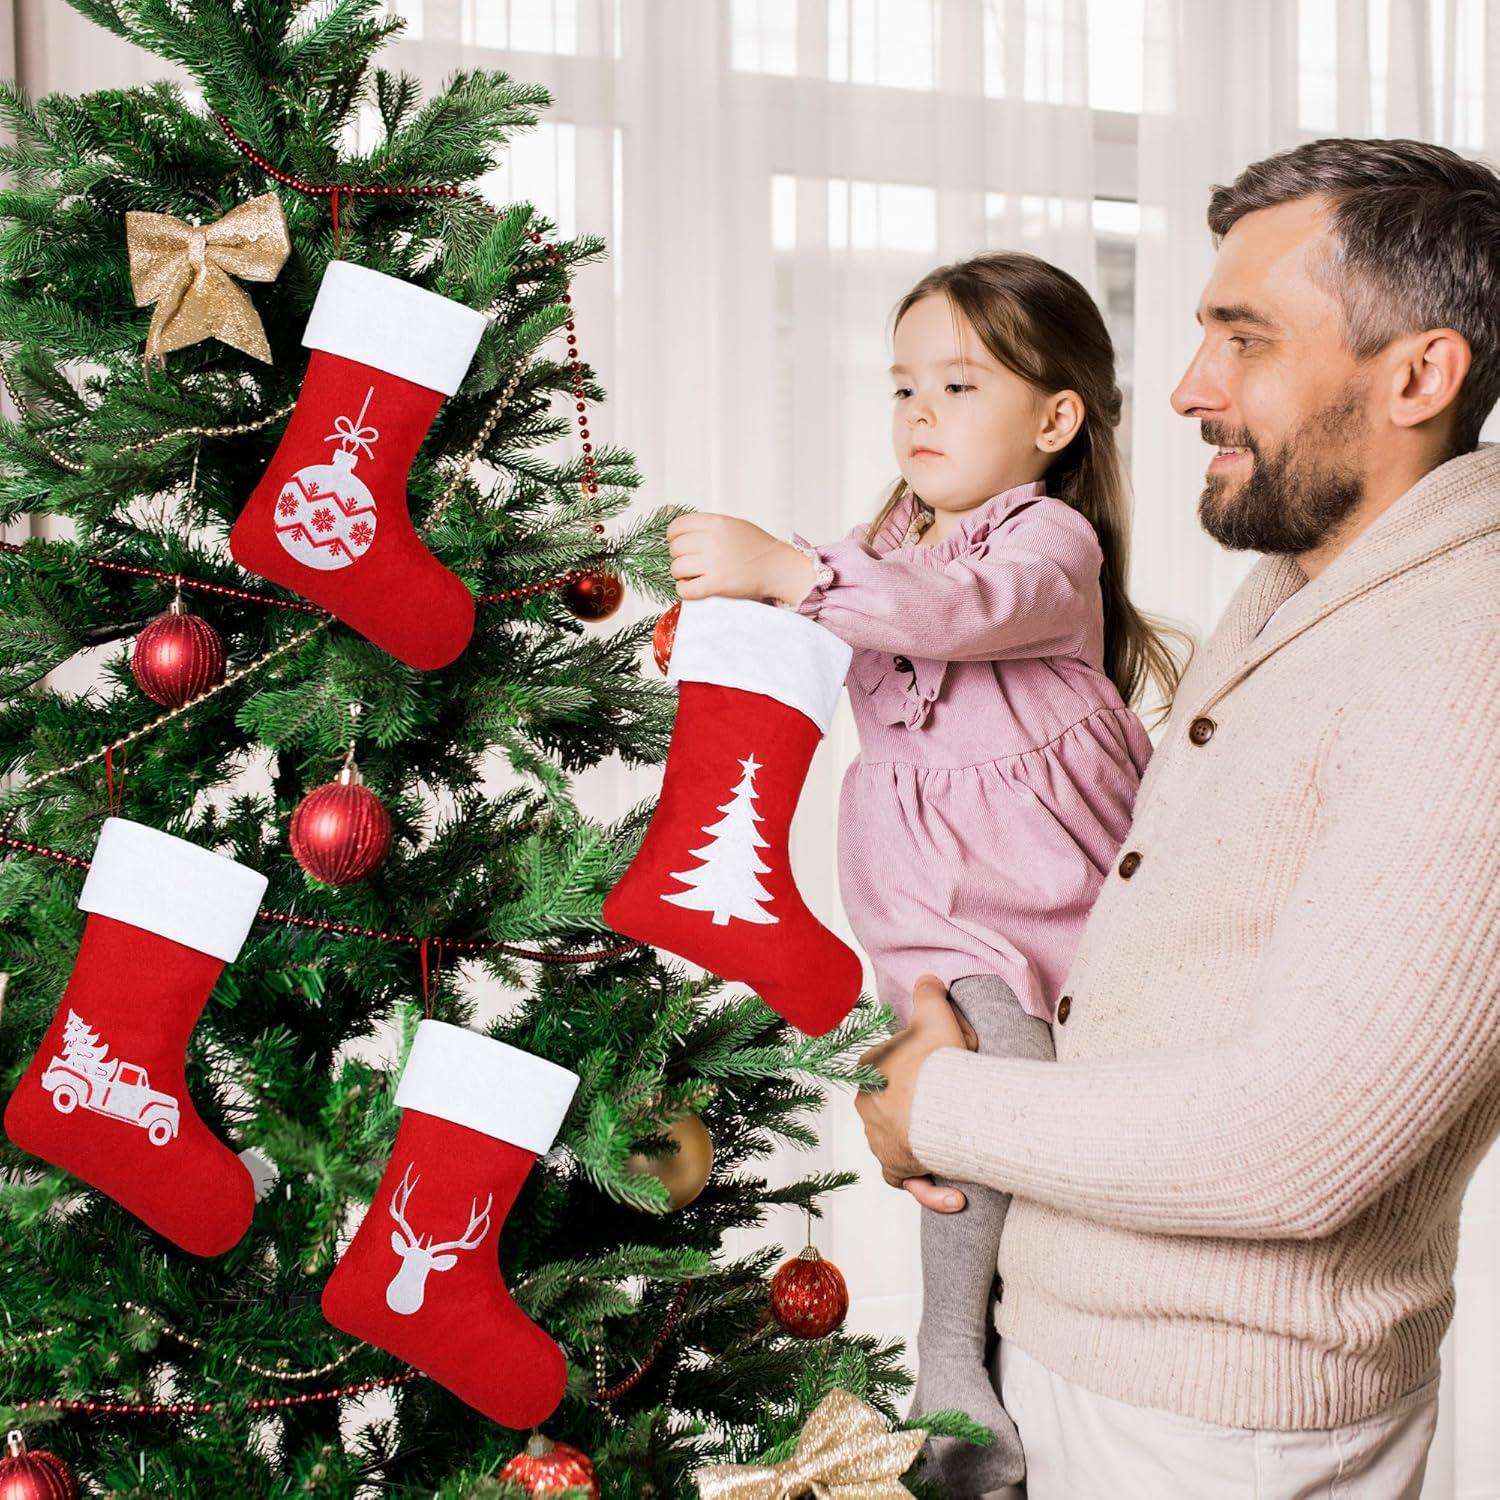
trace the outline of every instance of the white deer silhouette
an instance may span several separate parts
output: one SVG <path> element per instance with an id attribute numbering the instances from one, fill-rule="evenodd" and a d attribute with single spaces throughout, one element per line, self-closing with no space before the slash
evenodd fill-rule
<path id="1" fill-rule="evenodd" d="M 420 1178 L 410 1179 L 413 1163 L 409 1163 L 400 1186 L 391 1201 L 389 1212 L 400 1227 L 400 1233 L 392 1232 L 391 1243 L 402 1264 L 386 1289 L 386 1304 L 396 1313 L 409 1315 L 418 1312 L 424 1303 L 426 1279 L 430 1272 L 451 1269 L 457 1262 L 457 1256 L 448 1252 L 476 1248 L 487 1231 L 493 1195 L 488 1198 L 482 1211 L 475 1212 L 476 1199 L 471 1201 L 470 1222 L 461 1239 L 437 1244 L 430 1242 L 424 1245 L 408 1225 L 404 1216 L 409 1197 Z"/>

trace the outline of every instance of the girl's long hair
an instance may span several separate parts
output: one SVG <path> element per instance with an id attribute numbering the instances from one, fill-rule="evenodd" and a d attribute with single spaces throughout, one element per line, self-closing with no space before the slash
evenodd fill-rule
<path id="1" fill-rule="evenodd" d="M 1078 280 L 1036 256 L 1018 252 L 990 252 L 931 270 L 901 300 L 893 314 L 892 331 L 917 301 L 941 294 L 970 325 L 991 356 L 1042 394 L 1073 389 L 1082 399 L 1086 415 L 1080 431 L 1054 459 L 1044 476 L 1048 494 L 1066 502 L 1091 523 L 1103 551 L 1101 582 L 1104 630 L 1104 669 L 1126 704 L 1134 706 L 1152 685 L 1164 720 L 1193 647 L 1188 633 L 1140 612 L 1127 596 L 1131 503 L 1115 437 L 1122 409 L 1112 341 L 1096 304 Z M 904 477 L 893 486 L 866 534 L 870 543 L 909 491 Z"/>

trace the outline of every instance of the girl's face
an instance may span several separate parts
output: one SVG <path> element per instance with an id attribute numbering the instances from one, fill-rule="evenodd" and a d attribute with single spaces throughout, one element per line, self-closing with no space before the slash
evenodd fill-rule
<path id="1" fill-rule="evenodd" d="M 1057 398 L 1047 399 L 989 355 L 968 321 L 946 295 L 923 296 L 901 319 L 894 332 L 892 440 L 897 463 L 910 488 L 935 511 L 964 512 L 1009 488 L 1040 478 L 1066 441 L 1053 417 L 1062 417 Z"/>

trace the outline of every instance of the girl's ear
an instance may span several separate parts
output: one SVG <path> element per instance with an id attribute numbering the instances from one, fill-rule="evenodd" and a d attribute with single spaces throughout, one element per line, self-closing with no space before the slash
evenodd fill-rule
<path id="1" fill-rule="evenodd" d="M 1044 399 L 1042 406 L 1042 422 L 1036 437 L 1036 446 L 1042 452 L 1057 453 L 1066 447 L 1082 428 L 1085 416 L 1085 407 L 1081 396 L 1074 390 L 1063 390 Z"/>

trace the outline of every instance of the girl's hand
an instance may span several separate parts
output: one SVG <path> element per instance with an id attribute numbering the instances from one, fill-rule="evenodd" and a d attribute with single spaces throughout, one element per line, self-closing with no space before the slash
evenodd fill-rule
<path id="1" fill-rule="evenodd" d="M 723 514 L 691 513 L 674 518 L 666 533 L 671 556 L 671 571 L 680 599 L 689 600 L 717 596 L 753 599 L 780 599 L 792 605 L 800 601 L 814 580 L 814 565 L 802 552 L 750 522 Z"/>

